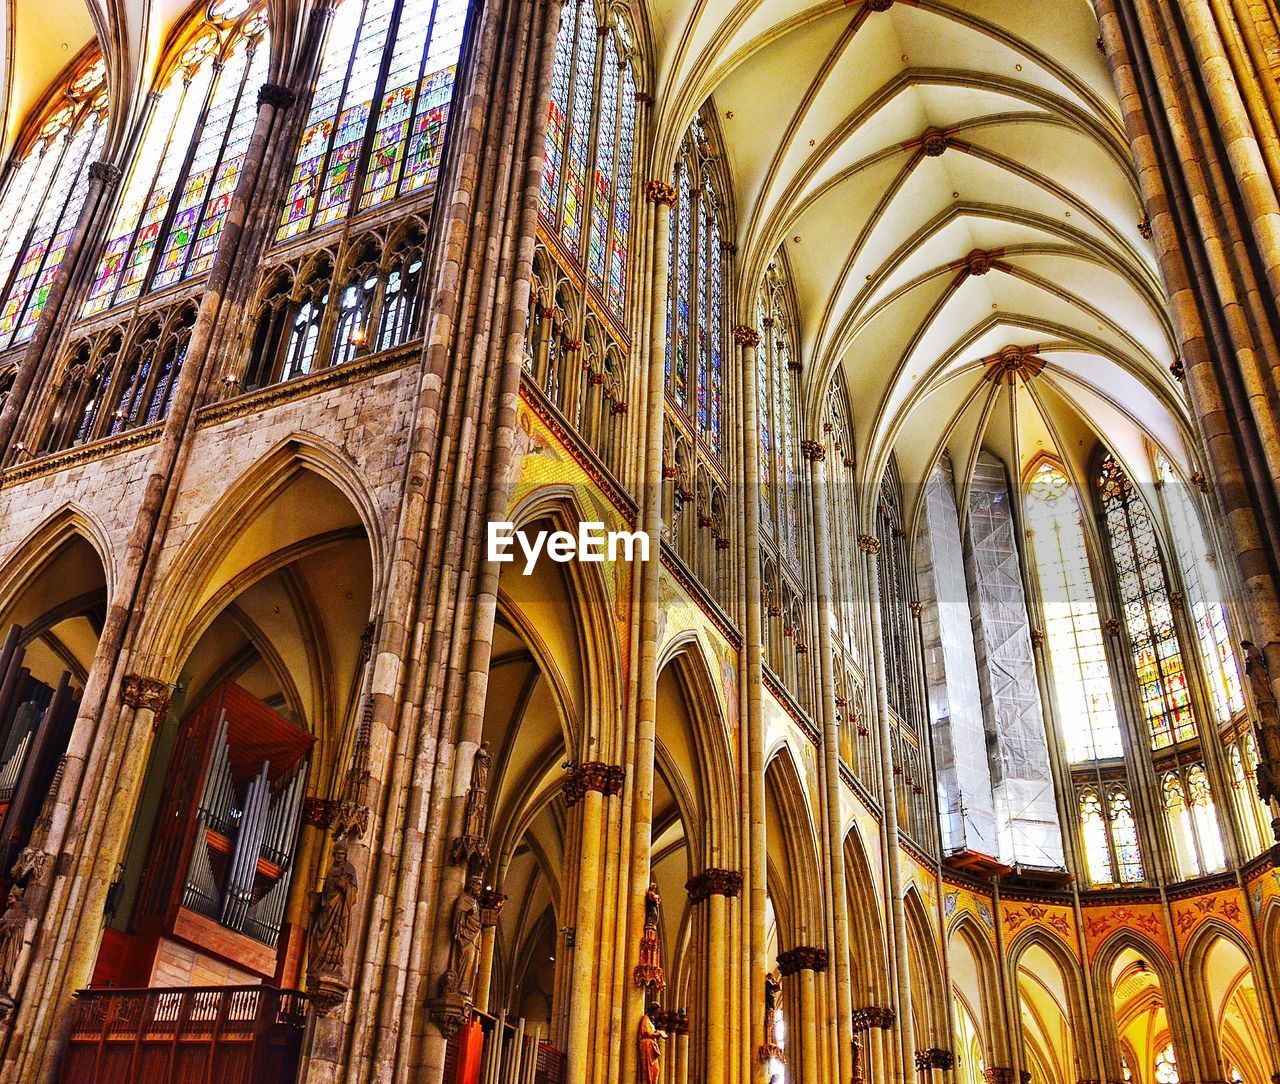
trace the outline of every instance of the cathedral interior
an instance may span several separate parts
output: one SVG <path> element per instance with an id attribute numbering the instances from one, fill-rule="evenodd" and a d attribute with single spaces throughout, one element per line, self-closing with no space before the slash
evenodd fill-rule
<path id="1" fill-rule="evenodd" d="M 1276 1084 L 1280 1063 L 1280 10 L 1274 0 L 7 0 L 0 15 L 0 1083 L 130 1084 Z M 591 526 L 649 537 L 648 555 L 502 563 L 485 542 L 495 522 L 532 534 Z"/>

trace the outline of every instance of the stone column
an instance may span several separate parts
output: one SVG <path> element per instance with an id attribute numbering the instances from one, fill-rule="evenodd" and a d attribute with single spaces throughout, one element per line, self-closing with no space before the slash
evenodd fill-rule
<path id="1" fill-rule="evenodd" d="M 832 555 L 831 544 L 830 504 L 825 464 L 826 448 L 820 441 L 806 440 L 801 443 L 802 453 L 810 465 L 817 591 L 820 704 L 823 738 L 821 763 L 824 789 L 829 861 L 829 893 L 835 949 L 834 981 L 836 997 L 836 1034 L 840 1079 L 847 1080 L 851 1077 L 852 1005 L 850 965 L 848 900 L 845 877 L 839 762 L 840 731 L 832 660 L 834 648 L 831 631 L 834 623 L 831 572 Z"/>
<path id="2" fill-rule="evenodd" d="M 577 902 L 568 1027 L 566 1080 L 571 1084 L 588 1084 L 592 1038 L 604 1031 L 594 1010 L 598 1005 L 595 968 L 599 926 L 602 837 L 602 815 L 605 796 L 619 793 L 625 776 L 623 768 L 598 762 L 587 762 L 578 766 L 564 788 L 566 805 L 570 808 L 581 805 Z"/>
<path id="3" fill-rule="evenodd" d="M 492 985 L 492 973 L 497 927 L 507 896 L 487 885 L 479 899 L 481 910 L 481 939 L 480 960 L 473 1000 L 475 1007 L 482 1012 L 488 1011 L 490 993 Z"/>
<path id="4" fill-rule="evenodd" d="M 748 890 L 745 937 L 748 957 L 743 986 L 743 1034 L 749 1054 L 750 1078 L 763 1080 L 763 1071 L 753 1054 L 764 1044 L 763 1017 L 756 1009 L 763 1001 L 763 987 L 767 966 L 765 938 L 766 857 L 764 763 L 762 607 L 761 603 L 759 489 L 760 468 L 757 371 L 760 334 L 757 329 L 742 324 L 734 329 L 734 340 L 742 350 L 743 508 L 743 557 L 745 568 L 746 620 L 744 631 L 745 676 L 744 729 L 746 740 L 741 773 L 745 813 Z"/>
<path id="5" fill-rule="evenodd" d="M 651 286 L 650 335 L 645 398 L 645 445 L 640 528 L 650 536 L 649 558 L 640 564 L 639 648 L 636 721 L 632 770 L 630 866 L 626 889 L 627 909 L 624 972 L 628 972 L 642 932 L 645 893 L 649 882 L 652 839 L 652 813 L 658 667 L 658 615 L 661 569 L 663 428 L 665 405 L 665 356 L 671 214 L 677 198 L 675 187 L 663 180 L 649 180 L 645 187 L 646 199 L 653 204 L 653 270 Z M 643 991 L 628 982 L 624 999 L 622 1055 L 624 1080 L 636 1073 L 635 1035 L 645 1006 Z"/>
<path id="6" fill-rule="evenodd" d="M 784 979 L 795 978 L 800 988 L 800 1019 L 788 1026 L 789 1058 L 794 1063 L 796 1044 L 795 1039 L 799 1038 L 800 1084 L 817 1084 L 821 1080 L 818 1049 L 818 1014 L 815 976 L 827 971 L 830 960 L 827 950 L 808 946 L 800 946 L 778 955 L 778 966 Z M 841 1072 L 837 1079 L 841 1080 L 852 1079 L 852 1065 L 848 1078 Z M 852 1043 L 852 1015 L 848 1020 L 850 1039 Z"/>
<path id="7" fill-rule="evenodd" d="M 743 880 L 740 871 L 710 868 L 688 881 L 686 886 L 691 906 L 707 903 L 705 964 L 706 1078 L 707 1084 L 729 1084 L 731 1067 L 728 1007 L 729 990 L 728 977 L 728 900 L 739 897 Z"/>

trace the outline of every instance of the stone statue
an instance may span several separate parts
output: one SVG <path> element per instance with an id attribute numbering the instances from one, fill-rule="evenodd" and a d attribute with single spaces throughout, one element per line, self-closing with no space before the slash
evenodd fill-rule
<path id="1" fill-rule="evenodd" d="M 24 890 L 20 885 L 16 884 L 11 887 L 6 908 L 0 918 L 0 993 L 8 993 L 16 970 L 18 958 L 23 946 L 27 916 L 23 898 Z"/>
<path id="2" fill-rule="evenodd" d="M 467 998 L 471 995 L 478 967 L 482 921 L 479 899 L 482 891 L 481 878 L 473 876 L 469 879 L 455 902 L 452 920 L 452 941 L 448 971 L 445 976 L 445 991 Z"/>
<path id="3" fill-rule="evenodd" d="M 343 967 L 344 955 L 357 889 L 356 870 L 348 859 L 346 840 L 338 839 L 334 844 L 331 866 L 320 890 L 314 894 L 313 914 L 309 936 L 309 954 L 308 971 L 314 975 L 340 975 Z"/>
<path id="4" fill-rule="evenodd" d="M 1259 797 L 1264 801 L 1280 801 L 1280 713 L 1272 690 L 1268 665 L 1263 650 L 1246 639 L 1241 645 L 1245 652 L 1245 669 L 1252 693 L 1257 714 L 1255 728 L 1259 754 L 1259 763 L 1257 767 L 1257 782 Z"/>
<path id="5" fill-rule="evenodd" d="M 661 897 L 656 882 L 651 882 L 646 893 L 645 902 L 645 916 L 644 925 L 646 930 L 657 930 L 659 925 L 661 902 Z"/>
<path id="6" fill-rule="evenodd" d="M 656 1022 L 661 1010 L 655 1003 L 649 1007 L 641 1018 L 638 1035 L 638 1063 L 640 1084 L 659 1084 L 661 1055 L 660 1041 L 666 1038 L 666 1033 L 658 1029 Z"/>
<path id="7" fill-rule="evenodd" d="M 658 932 L 660 923 L 661 897 L 656 882 L 651 882 L 645 896 L 644 926 L 641 939 L 639 962 L 634 970 L 633 978 L 636 986 L 660 990 L 665 988 L 665 975 L 662 967 Z"/>
<path id="8" fill-rule="evenodd" d="M 779 974 L 775 971 L 765 974 L 765 1044 L 769 1047 L 777 1047 L 777 1013 L 780 1003 L 781 983 Z"/>
<path id="9" fill-rule="evenodd" d="M 461 834 L 453 841 L 453 856 L 455 862 L 467 865 L 471 873 L 479 873 L 489 862 L 489 852 L 487 837 L 487 796 L 491 765 L 491 756 L 487 741 L 477 749 L 473 760 L 471 780 L 465 799 L 462 829 Z"/>

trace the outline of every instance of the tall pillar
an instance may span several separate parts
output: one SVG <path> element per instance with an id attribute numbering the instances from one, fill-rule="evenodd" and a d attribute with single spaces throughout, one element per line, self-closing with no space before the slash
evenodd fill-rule
<path id="1" fill-rule="evenodd" d="M 705 965 L 705 1003 L 703 1007 L 706 1023 L 705 1079 L 708 1084 L 729 1084 L 732 1055 L 729 1028 L 728 1005 L 728 900 L 739 896 L 742 886 L 742 875 L 737 871 L 709 868 L 688 881 L 686 886 L 691 906 L 707 905 Z"/>
<path id="2" fill-rule="evenodd" d="M 825 799 L 825 822 L 830 860 L 828 890 L 833 922 L 835 961 L 833 976 L 836 996 L 836 1034 L 840 1079 L 847 1081 L 852 1076 L 852 1002 L 850 964 L 848 898 L 845 874 L 839 762 L 840 728 L 835 696 L 832 630 L 835 620 L 832 601 L 830 504 L 825 464 L 826 447 L 816 439 L 801 442 L 802 453 L 810 465 L 817 589 L 820 701 L 823 738 L 821 762 Z"/>
<path id="3" fill-rule="evenodd" d="M 587 762 L 579 765 L 564 788 L 566 804 L 571 808 L 581 806 L 574 950 L 572 961 L 568 1032 L 566 1078 L 569 1084 L 587 1084 L 593 1038 L 605 1031 L 593 1010 L 598 1006 L 595 963 L 598 955 L 603 808 L 605 796 L 621 790 L 625 773 L 622 768 L 598 762 Z"/>
<path id="4" fill-rule="evenodd" d="M 645 399 L 645 449 L 640 526 L 650 539 L 649 554 L 640 569 L 639 653 L 637 683 L 637 702 L 631 799 L 632 805 L 629 883 L 626 887 L 627 910 L 624 973 L 628 972 L 643 929 L 644 899 L 651 873 L 653 780 L 656 739 L 656 710 L 658 671 L 658 613 L 661 570 L 663 425 L 665 406 L 665 367 L 671 213 L 678 197 L 674 186 L 663 180 L 650 180 L 645 187 L 646 198 L 653 206 L 653 276 L 651 286 L 650 334 Z M 645 1007 L 643 990 L 628 982 L 624 999 L 622 1057 L 624 1079 L 632 1079 L 636 1071 L 636 1036 Z"/>
<path id="5" fill-rule="evenodd" d="M 479 898 L 481 918 L 481 934 L 480 959 L 473 1001 L 476 1008 L 482 1012 L 488 1012 L 493 976 L 493 968 L 497 926 L 508 897 L 491 886 L 486 886 Z"/>
<path id="6" fill-rule="evenodd" d="M 795 1048 L 799 1045 L 800 1084 L 818 1084 L 822 1079 L 819 1060 L 818 1039 L 820 1030 L 816 988 L 816 975 L 827 971 L 830 961 L 828 952 L 824 949 L 807 946 L 799 946 L 778 955 L 778 966 L 783 979 L 793 978 L 800 985 L 800 1019 L 788 1025 L 789 1058 L 794 1058 Z M 850 1015 L 849 1028 L 852 1037 L 852 1019 Z M 837 1079 L 843 1081 L 847 1079 L 842 1073 Z"/>
<path id="7" fill-rule="evenodd" d="M 766 969 L 765 914 L 767 893 L 764 758 L 762 610 L 761 599 L 759 490 L 760 467 L 757 370 L 760 334 L 757 329 L 742 324 L 734 329 L 734 340 L 742 350 L 743 488 L 743 556 L 745 567 L 746 619 L 743 638 L 746 661 L 745 731 L 746 741 L 742 766 L 742 792 L 746 805 L 746 850 L 748 883 L 746 935 L 748 961 L 743 986 L 743 1036 L 748 1050 L 749 1079 L 764 1080 L 764 1072 L 754 1054 L 764 1044 L 763 1017 L 757 1010 L 763 1002 Z"/>

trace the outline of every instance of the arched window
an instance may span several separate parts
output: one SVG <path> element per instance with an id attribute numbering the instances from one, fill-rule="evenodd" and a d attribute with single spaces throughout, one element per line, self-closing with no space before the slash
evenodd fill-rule
<path id="1" fill-rule="evenodd" d="M 1180 1078 L 1176 1053 L 1172 1044 L 1170 1043 L 1156 1055 L 1154 1066 L 1154 1075 L 1156 1084 L 1179 1084 Z"/>
<path id="2" fill-rule="evenodd" d="M 1197 726 L 1190 698 L 1181 646 L 1174 623 L 1170 595 L 1154 526 L 1146 504 L 1114 457 L 1106 455 L 1099 474 L 1099 490 L 1139 688 L 1140 698 L 1153 748 L 1159 749 L 1196 736 Z"/>
<path id="3" fill-rule="evenodd" d="M 631 38 L 625 23 L 614 11 L 603 17 L 597 13 L 596 0 L 572 0 L 564 6 L 554 61 L 545 160 L 540 202 L 543 219 L 560 238 L 573 262 L 586 273 L 588 284 L 618 319 L 624 316 L 635 142 L 637 94 Z"/>
<path id="4" fill-rule="evenodd" d="M 266 8 L 239 0 L 216 0 L 159 88 L 140 148 L 135 155 L 107 236 L 83 310 L 87 316 L 210 269 L 256 118 L 257 91 L 267 77 L 269 55 Z"/>
<path id="5" fill-rule="evenodd" d="M 1026 487 L 1026 526 L 1039 586 L 1056 702 L 1069 757 L 1072 763 L 1123 756 L 1121 734 L 1088 556 L 1079 502 L 1062 468 L 1046 460 L 1036 468 Z"/>
<path id="6" fill-rule="evenodd" d="M 918 731 L 923 714 L 919 686 L 919 662 L 916 652 L 911 607 L 915 599 L 914 574 L 906 548 L 906 537 L 903 525 L 901 488 L 896 461 L 892 459 L 882 484 L 877 517 L 877 536 L 880 543 L 879 573 L 880 601 L 888 701 L 903 723 Z"/>
<path id="7" fill-rule="evenodd" d="M 1185 877 L 1193 877 L 1219 870 L 1226 863 L 1217 821 L 1215 806 L 1205 770 L 1199 763 L 1169 771 L 1161 777 L 1162 800 L 1181 875 Z"/>
<path id="8" fill-rule="evenodd" d="M 447 129 L 468 0 L 426 0 L 420 4 L 399 0 L 342 0 L 333 18 L 290 182 L 276 240 L 288 239 L 432 184 L 438 175 Z"/>
<path id="9" fill-rule="evenodd" d="M 716 459 L 723 458 L 723 415 L 724 407 L 723 362 L 725 325 L 723 211 L 717 194 L 718 180 L 707 134 L 700 120 L 695 120 L 687 135 L 676 167 L 675 187 L 677 192 L 670 251 L 667 374 L 667 396 L 691 423 L 699 439 Z"/>
<path id="10" fill-rule="evenodd" d="M 99 58 L 68 81 L 57 95 L 37 134 L 15 162 L 0 204 L 0 229 L 4 230 L 0 253 L 0 351 L 30 339 L 77 224 L 88 190 L 87 166 L 101 154 L 106 127 L 105 69 Z"/>
<path id="11" fill-rule="evenodd" d="M 1121 883 L 1138 883 L 1145 879 L 1137 828 L 1130 801 L 1124 789 L 1117 787 L 1111 790 L 1108 797 L 1108 815 L 1110 820 L 1112 843 Z"/>
<path id="12" fill-rule="evenodd" d="M 1224 725 L 1245 707 L 1238 666 L 1229 629 L 1222 590 L 1215 568 L 1216 557 L 1207 543 L 1190 486 L 1181 478 L 1168 460 L 1162 455 L 1157 458 L 1157 468 L 1169 537 L 1177 556 L 1182 582 L 1188 597 L 1190 618 L 1194 624 L 1217 720 Z"/>
<path id="13" fill-rule="evenodd" d="M 1111 884 L 1115 882 L 1106 821 L 1098 791 L 1092 787 L 1086 787 L 1079 794 L 1079 813 L 1084 844 L 1087 870 L 1089 880 L 1093 885 Z"/>

